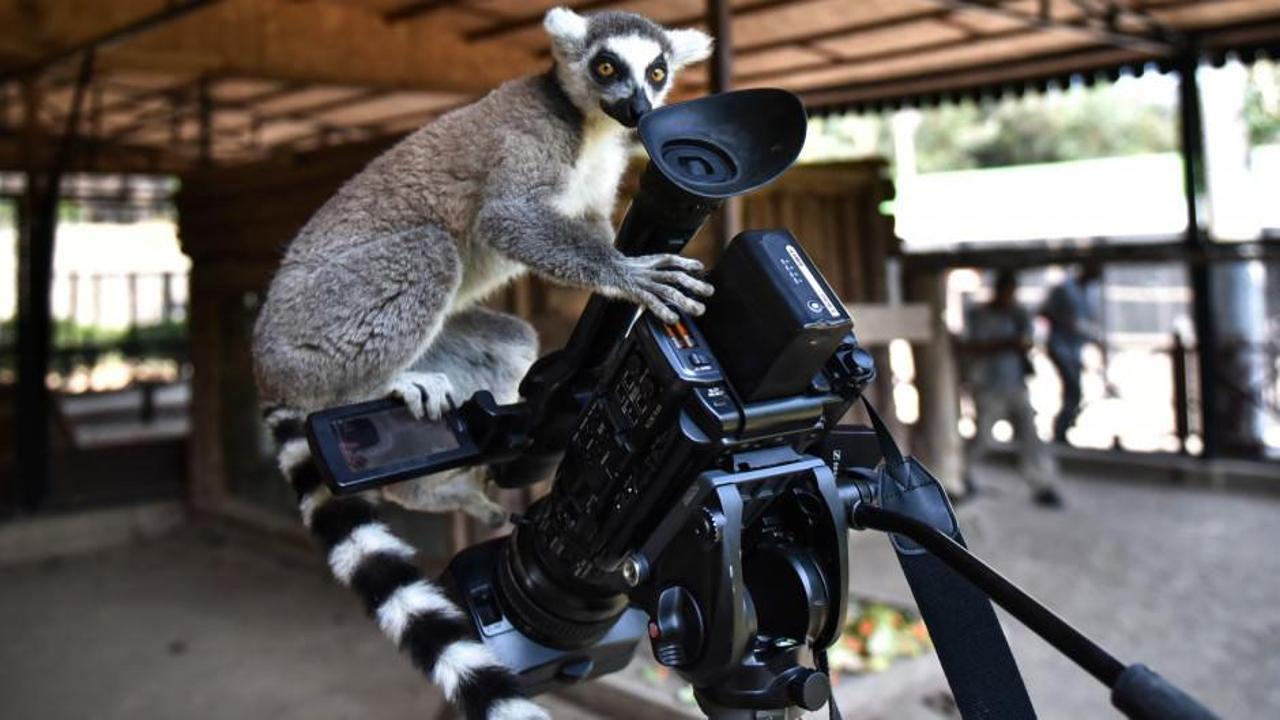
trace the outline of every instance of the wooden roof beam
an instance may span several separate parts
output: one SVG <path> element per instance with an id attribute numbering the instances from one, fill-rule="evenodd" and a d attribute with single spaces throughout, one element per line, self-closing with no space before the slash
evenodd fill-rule
<path id="1" fill-rule="evenodd" d="M 945 93 L 967 94 L 979 88 L 1029 83 L 1070 72 L 1085 73 L 1143 61 L 1134 51 L 1105 47 L 1084 47 L 1056 51 L 1024 58 L 1014 61 L 1002 60 L 950 69 L 933 69 L 920 73 L 804 90 L 797 92 L 808 107 L 819 108 L 869 102 L 877 102 Z"/>
<path id="2" fill-rule="evenodd" d="M 1027 12 L 1008 6 L 999 0 L 926 0 L 939 7 L 953 11 L 968 11 L 983 12 L 1006 18 L 1020 21 L 1033 28 L 1071 32 L 1088 37 L 1102 44 L 1121 49 L 1136 51 L 1159 57 L 1171 55 L 1175 49 L 1167 38 L 1129 33 L 1119 29 L 1110 29 L 1089 24 L 1088 16 L 1079 21 L 1054 18 L 1051 13 L 1047 13 L 1051 6 L 1047 3 L 1041 3 L 1041 12 Z"/>
<path id="3" fill-rule="evenodd" d="M 786 47 L 807 46 L 813 43 L 846 37 L 862 33 L 875 32 L 925 21 L 944 19 L 954 11 L 946 8 L 934 8 L 904 15 L 852 25 L 833 28 L 819 32 L 805 35 L 780 38 L 737 47 L 737 56 L 742 57 L 771 51 Z"/>
<path id="4" fill-rule="evenodd" d="M 545 13 L 515 18 L 484 28 L 473 31 L 466 36 L 469 41 L 480 42 L 520 32 L 540 25 Z M 732 19 L 740 19 L 771 10 L 780 6 L 804 4 L 818 0 L 762 0 L 747 7 L 732 9 Z M 683 16 L 672 19 L 655 21 L 667 27 L 685 27 L 706 24 L 706 12 L 700 14 Z M 587 12 L 606 9 L 610 6 L 620 4 L 621 0 L 593 0 L 572 7 L 575 12 Z M 542 55 L 548 55 L 550 50 L 544 50 Z"/>
<path id="5" fill-rule="evenodd" d="M 507 80 L 534 71 L 541 62 L 522 48 L 496 43 L 472 47 L 458 33 L 442 32 L 437 23 L 387 23 L 381 16 L 353 3 L 264 2 L 260 0 L 199 0 L 210 5 L 196 16 L 178 19 L 116 43 L 101 58 L 101 72 L 158 71 L 191 77 L 238 77 L 303 83 L 428 90 L 474 94 L 487 91 Z M 0 26 L 17 21 L 31 26 L 11 39 L 28 66 L 76 49 L 86 37 L 99 38 L 104 27 L 119 27 L 167 5 L 167 0 L 115 0 L 97 5 L 94 13 L 76 12 L 74 0 L 43 0 L 39 12 L 25 18 L 15 0 L 0 0 Z M 54 53 L 46 52 L 50 44 L 64 48 Z"/>
<path id="6" fill-rule="evenodd" d="M 107 48 L 186 16 L 193 12 L 212 5 L 222 0 L 186 0 L 169 4 L 158 11 L 146 14 L 116 27 L 58 49 L 27 65 L 0 74 L 0 82 L 4 82 L 28 75 L 35 75 L 52 65 L 87 51 Z"/>
<path id="7" fill-rule="evenodd" d="M 363 103 L 386 96 L 390 91 L 378 88 L 372 88 L 359 91 L 347 96 L 312 104 L 293 110 L 256 116 L 253 122 L 258 125 L 280 122 L 297 122 L 323 126 L 324 122 L 315 116 L 322 113 Z M 154 126 L 153 120 L 183 119 L 198 112 L 197 106 L 185 104 L 180 107 L 174 107 L 171 112 L 162 112 L 158 111 L 136 119 L 133 123 L 110 134 L 110 138 L 117 140 L 140 132 Z M 246 101 L 228 102 L 214 102 L 212 110 L 231 109 L 252 113 L 259 102 L 255 97 Z M 282 94 L 282 88 L 261 94 L 267 96 Z M 289 93 L 299 91 L 293 88 Z"/>
<path id="8" fill-rule="evenodd" d="M 747 7 L 733 8 L 731 18 L 735 20 L 749 17 L 787 5 L 801 5 L 818 0 L 762 0 Z M 735 46 L 735 55 L 741 56 L 745 53 L 755 52 L 758 48 L 769 49 L 800 44 L 808 40 L 810 36 L 801 36 L 747 46 Z M 674 19 L 656 21 L 670 28 L 679 28 L 706 25 L 706 12 L 695 15 L 682 16 Z M 932 16 L 947 15 L 949 11 L 929 10 L 924 15 Z M 550 57 L 550 48 L 543 48 L 539 54 L 545 57 Z M 511 33 L 525 28 L 512 28 Z"/>
<path id="9" fill-rule="evenodd" d="M 382 16 L 387 23 L 394 23 L 412 19 L 454 6 L 463 5 L 462 0 L 417 0 L 386 12 Z"/>
<path id="10" fill-rule="evenodd" d="M 1143 27 L 1150 35 L 1160 38 L 1170 37 L 1174 34 L 1172 30 L 1149 13 L 1146 8 L 1132 3 L 1122 3 L 1111 0 L 1071 0 L 1072 4 L 1087 16 L 1101 22 L 1108 30 L 1117 30 L 1119 21 L 1124 20 Z M 1041 0 L 1047 6 L 1049 0 Z"/>
<path id="11" fill-rule="evenodd" d="M 870 55 L 846 59 L 839 62 L 827 60 L 773 70 L 765 70 L 741 76 L 737 80 L 742 84 L 754 84 L 783 79 L 800 73 L 839 68 L 844 69 L 868 65 L 901 58 L 926 55 L 930 53 L 971 46 L 984 41 L 1004 40 L 1032 35 L 1039 31 L 1033 28 L 1019 27 L 994 32 L 975 37 L 967 36 L 956 38 L 948 38 L 923 44 L 897 48 Z"/>
<path id="12" fill-rule="evenodd" d="M 479 42 L 519 32 L 541 24 L 545 15 L 545 10 L 537 13 L 522 16 L 499 22 L 491 26 L 466 33 L 466 40 L 470 42 Z M 565 3 L 576 12 L 582 13 L 606 9 L 610 6 L 619 4 L 622 0 L 588 0 L 575 4 Z"/>
<path id="13" fill-rule="evenodd" d="M 171 98 L 171 104 L 166 107 L 138 113 L 130 124 L 115 131 L 111 137 L 121 137 L 134 134 L 151 126 L 151 122 L 158 119 L 169 120 L 175 115 L 184 116 L 194 111 L 189 107 L 181 106 L 175 107 L 173 99 L 185 96 L 194 96 L 204 83 L 216 83 L 213 79 L 181 83 L 167 87 L 144 92 L 113 104 L 104 108 L 104 112 L 113 112 L 130 109 L 131 105 L 158 98 Z M 276 87 L 238 100 L 213 100 L 213 109 L 227 109 L 249 111 L 256 105 L 308 90 L 308 87 L 297 83 L 283 83 Z"/>

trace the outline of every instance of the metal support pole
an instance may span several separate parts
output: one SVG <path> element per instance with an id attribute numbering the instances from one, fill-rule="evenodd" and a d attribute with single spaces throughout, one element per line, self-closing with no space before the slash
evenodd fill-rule
<path id="1" fill-rule="evenodd" d="M 127 337 L 131 340 L 136 340 L 138 334 L 139 318 L 138 287 L 138 273 L 134 272 L 130 272 L 125 275 L 128 299 L 128 322 Z"/>
<path id="2" fill-rule="evenodd" d="M 709 67 L 711 93 L 719 93 L 731 90 L 733 81 L 733 58 L 732 9 L 729 0 L 707 0 L 707 24 L 715 40 L 714 52 Z M 716 256 L 725 249 L 732 238 L 741 228 L 741 199 L 732 198 L 725 201 L 714 222 Z"/>
<path id="3" fill-rule="evenodd" d="M 1183 160 L 1183 174 L 1187 221 L 1185 242 L 1191 258 L 1188 269 L 1192 292 L 1193 316 L 1196 338 L 1200 408 L 1200 423 L 1204 458 L 1216 457 L 1221 451 L 1220 433 L 1217 424 L 1219 401 L 1217 390 L 1217 335 L 1212 316 L 1212 275 L 1209 263 L 1195 260 L 1209 241 L 1206 230 L 1207 220 L 1203 211 L 1207 206 L 1207 189 L 1201 101 L 1197 75 L 1200 56 L 1196 44 L 1192 40 L 1183 47 L 1176 64 L 1179 80 L 1180 147 Z"/>
<path id="4" fill-rule="evenodd" d="M 9 484 L 5 489 L 6 503 L 18 507 L 29 507 L 37 502 L 47 481 L 47 459 L 44 451 L 32 451 L 33 446 L 43 447 L 47 442 L 45 371 L 49 363 L 47 350 L 36 354 L 27 351 L 29 347 L 46 348 L 50 332 L 48 318 L 48 279 L 42 285 L 39 278 L 48 276 L 37 271 L 43 260 L 37 248 L 35 217 L 38 213 L 44 177 L 37 171 L 44 160 L 40 145 L 39 111 L 42 99 L 40 87 L 34 79 L 26 79 L 22 86 L 25 141 L 23 147 L 25 176 L 22 196 L 16 205 L 18 238 L 17 249 L 15 366 L 16 370 L 15 407 L 14 467 Z M 35 410 L 35 418 L 26 414 Z"/>
<path id="5" fill-rule="evenodd" d="M 17 436 L 15 455 L 19 504 L 26 510 L 34 510 L 43 503 L 49 488 L 49 432 L 51 399 L 47 384 L 52 348 L 51 285 L 61 178 L 70 160 L 85 95 L 93 72 L 94 52 L 90 50 L 84 53 L 64 133 L 52 161 L 41 172 L 40 159 L 34 158 L 27 171 L 22 240 L 20 244 L 18 309 L 16 426 Z M 35 114 L 29 118 L 31 132 L 35 132 Z M 33 105 L 36 98 L 33 91 L 28 104 Z"/>
<path id="6" fill-rule="evenodd" d="M 1187 350 L 1180 333 L 1175 332 L 1172 337 L 1171 356 L 1171 362 L 1174 399 L 1175 433 L 1177 440 L 1179 454 L 1187 454 L 1187 440 L 1190 430 L 1189 397 L 1187 383 L 1187 367 L 1186 356 Z"/>
<path id="7" fill-rule="evenodd" d="M 172 321 L 174 313 L 174 306 L 172 286 L 173 286 L 173 273 L 167 272 L 162 274 L 162 303 L 161 318 L 162 324 L 167 325 Z"/>

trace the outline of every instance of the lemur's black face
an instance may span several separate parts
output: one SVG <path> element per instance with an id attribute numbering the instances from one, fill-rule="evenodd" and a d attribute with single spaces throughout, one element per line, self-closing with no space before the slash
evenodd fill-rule
<path id="1" fill-rule="evenodd" d="M 635 127 L 643 115 L 653 108 L 655 98 L 662 99 L 669 84 L 667 60 L 655 42 L 635 42 L 639 39 L 625 38 L 634 41 L 625 43 L 608 43 L 594 55 L 589 63 L 590 74 L 600 94 L 600 107 L 608 115 L 626 127 Z"/>
<path id="2" fill-rule="evenodd" d="M 661 106 L 672 86 L 675 73 L 683 67 L 706 58 L 711 52 L 711 38 L 701 31 L 693 29 L 668 30 L 638 15 L 624 12 L 604 12 L 585 17 L 560 6 L 548 11 L 544 24 L 552 40 L 552 50 L 556 63 L 556 75 L 562 89 L 584 115 L 596 115 L 596 108 L 623 126 L 634 127 L 651 108 Z"/>

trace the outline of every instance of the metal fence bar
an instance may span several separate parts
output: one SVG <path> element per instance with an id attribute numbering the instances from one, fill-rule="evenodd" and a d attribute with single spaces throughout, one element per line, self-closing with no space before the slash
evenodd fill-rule
<path id="1" fill-rule="evenodd" d="M 1187 440 L 1190 434 L 1190 405 L 1189 400 L 1186 356 L 1188 351 L 1183 342 L 1181 334 L 1174 332 L 1171 350 L 1171 358 L 1173 386 L 1173 398 L 1175 422 L 1175 433 L 1178 443 L 1178 452 L 1184 455 L 1188 454 Z"/>

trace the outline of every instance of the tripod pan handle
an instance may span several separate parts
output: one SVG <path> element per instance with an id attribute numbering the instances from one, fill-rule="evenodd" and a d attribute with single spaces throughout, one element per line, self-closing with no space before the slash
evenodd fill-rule
<path id="1" fill-rule="evenodd" d="M 1193 698 L 1144 665 L 1132 664 L 1123 671 L 1113 687 L 1111 696 L 1112 704 L 1129 718 L 1136 720 L 1219 720 L 1217 716 Z"/>

